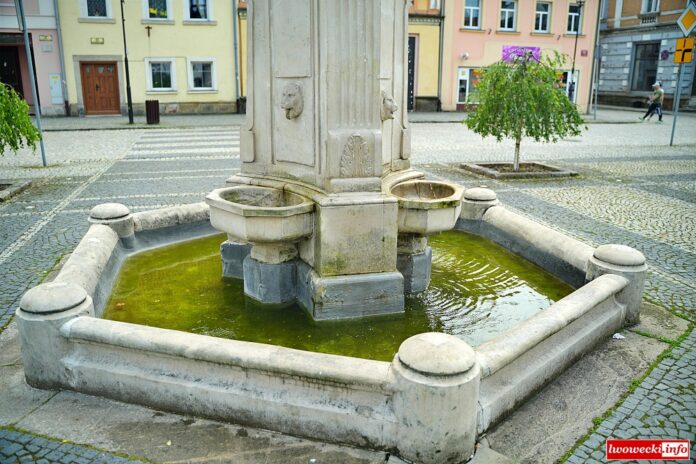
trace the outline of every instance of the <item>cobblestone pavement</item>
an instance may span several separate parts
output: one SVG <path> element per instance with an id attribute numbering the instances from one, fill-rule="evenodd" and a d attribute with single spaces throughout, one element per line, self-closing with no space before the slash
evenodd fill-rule
<path id="1" fill-rule="evenodd" d="M 39 464 L 50 464 L 54 463 L 67 464 L 116 464 L 140 463 L 144 462 L 117 456 L 92 448 L 45 438 L 0 427 L 0 464 L 30 463 Z"/>
<path id="2" fill-rule="evenodd" d="M 691 440 L 691 457 L 696 456 L 696 381 L 696 330 L 683 343 L 657 365 L 634 392 L 626 398 L 623 402 L 569 458 L 567 462 L 575 464 L 591 464 L 604 462 L 606 437 L 626 439 L 666 437 Z"/>
<path id="3" fill-rule="evenodd" d="M 496 190 L 502 202 L 521 213 L 566 232 L 590 244 L 621 243 L 636 247 L 644 253 L 651 264 L 646 295 L 652 300 L 694 318 L 696 300 L 696 120 L 686 118 L 677 135 L 678 147 L 666 147 L 670 128 L 654 124 L 592 125 L 581 137 L 549 146 L 531 143 L 523 145 L 523 158 L 549 161 L 581 172 L 578 179 L 506 182 L 480 179 L 455 168 L 459 162 L 511 159 L 511 145 L 481 139 L 457 124 L 413 124 L 413 164 L 431 175 L 455 180 L 468 187 L 485 183 Z M 46 134 L 49 158 L 55 165 L 45 170 L 26 166 L 38 159 L 26 153 L 0 158 L 0 177 L 34 178 L 32 188 L 0 206 L 0 330 L 8 323 L 23 292 L 40 281 L 59 258 L 73 249 L 87 229 L 86 215 L 94 205 L 109 201 L 125 203 L 133 212 L 201 200 L 208 191 L 219 185 L 239 168 L 239 134 L 228 127 L 204 127 L 184 129 L 59 132 Z M 638 404 L 649 408 L 662 407 L 658 384 L 674 395 L 680 393 L 682 361 L 694 364 L 693 333 L 629 398 L 643 394 Z M 686 432 L 672 416 L 681 417 L 692 435 L 696 413 L 692 386 L 691 397 L 666 417 L 675 427 L 661 427 L 666 437 L 672 429 Z M 36 437 L 0 428 L 0 449 L 32 442 Z M 618 434 L 630 416 L 627 412 L 625 420 L 605 421 L 602 431 Z"/>

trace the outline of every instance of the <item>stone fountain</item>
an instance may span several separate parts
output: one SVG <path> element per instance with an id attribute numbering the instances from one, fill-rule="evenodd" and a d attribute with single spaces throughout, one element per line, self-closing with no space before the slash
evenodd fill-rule
<path id="1" fill-rule="evenodd" d="M 426 235 L 454 228 L 459 214 L 463 189 L 453 184 L 419 180 L 423 175 L 409 168 L 410 138 L 407 119 L 406 58 L 408 2 L 403 0 L 310 1 L 296 0 L 282 3 L 260 0 L 250 3 L 247 123 L 241 130 L 241 173 L 228 180 L 229 187 L 213 191 L 205 200 L 210 205 L 211 223 L 230 237 L 221 247 L 225 276 L 244 278 L 246 295 L 266 304 L 300 302 L 315 320 L 348 318 L 403 312 L 404 294 L 427 289 L 430 274 L 431 254 Z"/>

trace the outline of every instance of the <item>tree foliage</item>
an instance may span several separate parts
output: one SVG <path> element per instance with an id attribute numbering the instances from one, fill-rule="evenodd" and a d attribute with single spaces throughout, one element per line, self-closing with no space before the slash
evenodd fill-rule
<path id="1" fill-rule="evenodd" d="M 35 151 L 37 142 L 41 139 L 38 131 L 34 126 L 29 115 L 29 108 L 26 102 L 10 87 L 0 82 L 0 155 L 4 154 L 8 149 L 16 153 L 21 147 L 28 147 Z"/>
<path id="2" fill-rule="evenodd" d="M 499 142 L 504 138 L 512 138 L 516 143 L 514 163 L 514 171 L 519 170 L 519 147 L 523 137 L 529 137 L 536 141 L 555 142 L 564 137 L 579 135 L 583 119 L 578 113 L 576 105 L 569 100 L 558 78 L 557 70 L 563 69 L 565 59 L 557 53 L 552 56 L 543 57 L 538 61 L 529 53 L 515 60 L 497 62 L 486 69 L 476 89 L 478 104 L 466 119 L 466 125 L 475 132 L 485 137 L 493 135 Z"/>

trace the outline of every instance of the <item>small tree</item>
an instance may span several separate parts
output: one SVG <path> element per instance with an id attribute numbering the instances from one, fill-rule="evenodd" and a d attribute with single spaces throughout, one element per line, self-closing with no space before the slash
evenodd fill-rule
<path id="1" fill-rule="evenodd" d="M 35 151 L 36 145 L 40 138 L 40 134 L 34 126 L 29 115 L 29 108 L 26 102 L 10 87 L 0 82 L 0 155 L 3 155 L 8 149 L 14 152 L 25 146 Z"/>
<path id="2" fill-rule="evenodd" d="M 557 70 L 562 69 L 565 61 L 562 56 L 557 53 L 551 57 L 544 57 L 538 60 L 529 52 L 510 61 L 502 61 L 495 63 L 486 69 L 476 89 L 477 105 L 465 121 L 467 126 L 475 132 L 483 136 L 494 136 L 499 142 L 504 138 L 511 138 L 515 140 L 514 171 L 519 171 L 520 145 L 523 137 L 530 137 L 536 141 L 555 142 L 566 136 L 580 134 L 580 126 L 584 123 L 575 106 L 566 95 L 557 76 Z"/>

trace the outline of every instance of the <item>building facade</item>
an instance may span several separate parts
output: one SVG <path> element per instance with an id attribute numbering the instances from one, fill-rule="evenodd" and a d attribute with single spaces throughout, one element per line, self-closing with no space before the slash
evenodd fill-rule
<path id="1" fill-rule="evenodd" d="M 574 80 L 573 99 L 582 111 L 587 111 L 590 102 L 600 0 L 588 0 L 580 4 L 572 0 L 447 0 L 444 9 L 445 31 L 443 45 L 442 109 L 446 111 L 462 110 L 476 101 L 475 89 L 484 69 L 489 65 L 502 59 L 504 54 L 516 47 L 527 47 L 537 53 L 559 52 L 567 57 L 565 68 L 557 71 L 568 92 Z M 570 75 L 574 62 L 575 71 L 572 80 Z"/>
<path id="2" fill-rule="evenodd" d="M 24 0 L 24 6 L 35 70 L 40 111 L 44 115 L 64 115 L 66 110 L 62 79 L 59 37 L 57 28 L 55 0 Z M 34 113 L 34 99 L 32 93 L 27 56 L 22 32 L 20 30 L 14 4 L 11 0 L 0 1 L 0 81 L 10 86 L 25 98 L 30 107 L 30 111 Z"/>
<path id="3" fill-rule="evenodd" d="M 443 30 L 443 16 L 441 0 L 414 0 L 409 12 L 408 37 L 408 96 L 409 110 L 422 111 L 439 111 L 441 107 L 440 100 L 441 66 L 441 45 Z"/>
<path id="4" fill-rule="evenodd" d="M 232 112 L 236 111 L 235 69 L 233 47 L 233 9 L 231 0 L 129 0 L 124 3 L 125 27 L 133 105 L 136 113 L 144 113 L 145 100 L 158 100 L 163 113 Z M 60 0 L 60 17 L 63 41 L 66 80 L 71 115 L 119 114 L 127 111 L 121 7 L 121 0 Z"/>
<path id="5" fill-rule="evenodd" d="M 599 86 L 599 102 L 605 104 L 640 107 L 645 105 L 645 101 L 652 91 L 652 84 L 659 80 L 665 89 L 665 107 L 672 108 L 676 89 L 679 66 L 673 63 L 673 55 L 676 45 L 676 40 L 684 35 L 675 22 L 687 6 L 688 0 L 605 0 L 602 15 L 600 38 L 601 46 L 600 50 L 601 60 Z M 681 106 L 690 106 L 696 109 L 696 81 L 694 77 L 696 63 L 682 65 L 682 93 Z"/>

